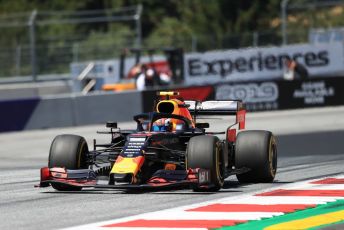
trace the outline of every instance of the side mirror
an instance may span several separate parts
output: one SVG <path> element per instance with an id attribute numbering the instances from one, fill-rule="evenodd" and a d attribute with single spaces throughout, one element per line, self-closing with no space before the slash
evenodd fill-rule
<path id="1" fill-rule="evenodd" d="M 209 123 L 196 123 L 196 128 L 205 129 L 205 128 L 209 128 Z"/>
<path id="2" fill-rule="evenodd" d="M 107 123 L 106 121 L 106 127 L 109 128 L 117 128 L 117 122 L 108 121 Z"/>

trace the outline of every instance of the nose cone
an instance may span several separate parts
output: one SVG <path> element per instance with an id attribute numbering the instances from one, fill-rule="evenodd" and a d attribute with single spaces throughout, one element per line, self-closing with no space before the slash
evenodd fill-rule
<path id="1" fill-rule="evenodd" d="M 111 175 L 112 173 L 121 174 L 127 174 L 129 173 L 135 176 L 137 174 L 141 167 L 144 162 L 144 157 L 142 156 L 135 157 L 131 158 L 127 158 L 125 157 L 119 156 L 116 161 L 111 171 Z"/>

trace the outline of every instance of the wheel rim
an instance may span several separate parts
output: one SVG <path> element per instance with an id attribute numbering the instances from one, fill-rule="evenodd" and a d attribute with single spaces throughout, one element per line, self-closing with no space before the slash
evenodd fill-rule
<path id="1" fill-rule="evenodd" d="M 222 186 L 224 182 L 223 178 L 225 177 L 222 174 L 222 169 L 221 171 L 222 165 L 222 160 L 220 160 L 220 153 L 219 149 L 220 149 L 219 145 L 217 142 L 215 149 L 215 156 L 216 160 L 215 158 L 216 168 L 216 177 L 219 184 L 221 186 Z"/>
<path id="2" fill-rule="evenodd" d="M 274 177 L 276 173 L 277 165 L 277 150 L 274 138 L 272 137 L 270 141 L 269 156 L 269 164 L 271 176 Z"/>

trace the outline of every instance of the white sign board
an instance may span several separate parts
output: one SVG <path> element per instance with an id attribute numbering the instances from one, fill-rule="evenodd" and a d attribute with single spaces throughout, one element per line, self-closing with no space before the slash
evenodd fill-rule
<path id="1" fill-rule="evenodd" d="M 191 53 L 185 55 L 185 79 L 187 84 L 198 84 L 234 81 L 265 80 L 282 78 L 285 65 L 285 59 L 289 57 L 304 65 L 307 69 L 310 77 L 324 75 L 331 75 L 344 72 L 344 54 L 343 43 L 331 43 L 327 44 L 320 44 L 314 45 L 308 44 L 292 45 L 279 47 L 257 48 L 240 49 L 236 50 L 214 51 L 203 53 Z"/>

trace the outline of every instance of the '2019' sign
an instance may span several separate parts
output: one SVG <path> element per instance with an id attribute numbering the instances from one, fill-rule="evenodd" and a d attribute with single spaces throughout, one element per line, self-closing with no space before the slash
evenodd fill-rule
<path id="1" fill-rule="evenodd" d="M 277 101 L 279 93 L 277 84 L 273 82 L 265 82 L 263 83 L 256 83 L 238 84 L 230 85 L 232 84 L 220 85 L 216 87 L 216 100 L 241 100 L 247 103 L 271 102 Z"/>

